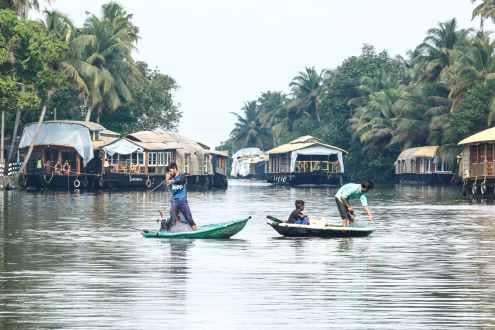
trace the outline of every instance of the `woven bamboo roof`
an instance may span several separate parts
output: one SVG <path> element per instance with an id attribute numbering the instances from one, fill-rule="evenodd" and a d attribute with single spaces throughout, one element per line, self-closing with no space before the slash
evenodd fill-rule
<path id="1" fill-rule="evenodd" d="M 398 160 L 408 160 L 418 158 L 433 158 L 437 155 L 439 148 L 439 146 L 425 146 L 421 147 L 418 147 L 406 149 L 401 152 L 397 159 Z"/>
<path id="2" fill-rule="evenodd" d="M 489 142 L 495 142 L 495 127 L 491 127 L 493 128 L 490 128 L 475 134 L 464 139 L 457 144 L 461 145 L 470 144 L 476 143 Z"/>
<path id="3" fill-rule="evenodd" d="M 344 153 L 347 153 L 347 151 L 337 147 L 323 143 L 318 139 L 312 136 L 306 135 L 308 136 L 303 136 L 289 142 L 289 143 L 276 147 L 272 149 L 267 152 L 269 154 L 279 154 L 286 153 L 298 150 L 307 148 L 312 146 L 317 145 L 328 148 L 338 150 Z"/>

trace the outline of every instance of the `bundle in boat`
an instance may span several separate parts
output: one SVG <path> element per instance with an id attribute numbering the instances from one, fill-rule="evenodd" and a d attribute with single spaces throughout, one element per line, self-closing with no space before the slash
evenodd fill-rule
<path id="1" fill-rule="evenodd" d="M 324 238 L 345 237 L 362 237 L 370 235 L 375 230 L 374 226 L 365 226 L 357 224 L 349 226 L 345 226 L 329 224 L 318 222 L 313 224 L 307 225 L 293 224 L 285 222 L 272 216 L 266 216 L 270 220 L 266 223 L 280 234 L 287 237 L 320 237 Z"/>

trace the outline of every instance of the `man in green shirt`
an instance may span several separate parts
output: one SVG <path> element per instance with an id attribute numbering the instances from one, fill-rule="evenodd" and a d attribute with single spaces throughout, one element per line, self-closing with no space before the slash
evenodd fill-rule
<path id="1" fill-rule="evenodd" d="M 344 185 L 339 189 L 335 195 L 335 199 L 337 204 L 338 209 L 342 219 L 342 225 L 347 226 L 354 222 L 354 211 L 349 201 L 353 199 L 360 199 L 362 205 L 368 216 L 369 221 L 372 222 L 374 217 L 368 207 L 368 203 L 367 199 L 366 194 L 369 190 L 373 189 L 374 185 L 372 181 L 366 181 L 360 184 L 350 183 Z"/>

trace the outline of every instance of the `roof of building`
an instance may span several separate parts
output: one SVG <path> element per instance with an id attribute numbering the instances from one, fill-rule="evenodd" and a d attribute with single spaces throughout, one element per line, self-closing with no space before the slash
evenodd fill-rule
<path id="1" fill-rule="evenodd" d="M 308 136 L 303 136 L 289 142 L 289 143 L 276 147 L 272 149 L 267 152 L 269 154 L 277 154 L 286 153 L 298 150 L 307 148 L 312 146 L 317 145 L 331 149 L 335 149 L 340 151 L 344 153 L 348 152 L 338 147 L 322 143 L 320 140 L 312 136 L 306 135 Z"/>
<path id="2" fill-rule="evenodd" d="M 421 147 L 409 148 L 402 151 L 398 157 L 397 160 L 405 160 L 417 158 L 434 158 L 437 154 L 439 150 L 439 146 L 425 146 Z"/>
<path id="3" fill-rule="evenodd" d="M 470 136 L 464 139 L 457 144 L 461 145 L 470 144 L 474 143 L 491 142 L 495 142 L 495 127 L 494 127 L 487 129 Z"/>
<path id="4" fill-rule="evenodd" d="M 152 131 L 141 131 L 132 133 L 128 135 L 129 139 L 139 142 L 148 143 L 160 143 L 165 144 L 169 147 L 166 149 L 183 149 L 187 152 L 204 154 L 210 151 L 207 150 L 201 145 L 191 139 L 173 132 L 168 131 L 160 129 L 156 129 Z"/>
<path id="5" fill-rule="evenodd" d="M 225 157 L 229 157 L 229 152 L 225 150 L 208 150 L 209 153 L 212 154 Z"/>
<path id="6" fill-rule="evenodd" d="M 95 141 L 92 141 L 92 145 L 94 150 L 98 150 L 114 142 L 119 139 L 118 136 L 112 136 L 100 135 L 99 139 Z"/>

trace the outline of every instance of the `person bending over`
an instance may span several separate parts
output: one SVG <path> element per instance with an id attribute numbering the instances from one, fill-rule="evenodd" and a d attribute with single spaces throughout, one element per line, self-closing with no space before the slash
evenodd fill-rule
<path id="1" fill-rule="evenodd" d="M 170 202 L 170 217 L 168 225 L 168 229 L 172 225 L 178 220 L 178 216 L 179 212 L 182 213 L 186 220 L 193 230 L 198 229 L 194 221 L 188 204 L 187 197 L 186 177 L 184 174 L 180 174 L 177 164 L 173 162 L 166 169 L 166 175 L 165 179 L 166 183 L 170 190 L 171 195 Z"/>
<path id="2" fill-rule="evenodd" d="M 360 184 L 353 183 L 349 183 L 344 185 L 339 189 L 335 195 L 335 199 L 342 221 L 342 226 L 347 226 L 353 223 L 355 215 L 352 207 L 349 201 L 353 199 L 360 199 L 362 205 L 368 216 L 369 221 L 372 222 L 373 220 L 373 216 L 368 206 L 368 203 L 366 193 L 374 188 L 373 182 L 369 181 L 365 181 Z"/>

